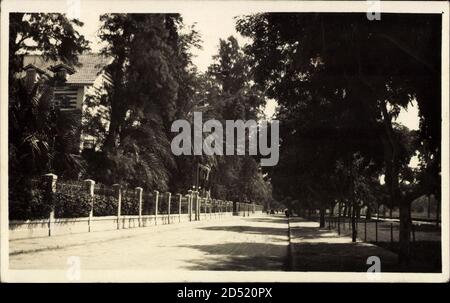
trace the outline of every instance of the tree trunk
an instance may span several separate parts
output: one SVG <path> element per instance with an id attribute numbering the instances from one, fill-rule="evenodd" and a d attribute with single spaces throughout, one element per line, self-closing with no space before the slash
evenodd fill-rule
<path id="1" fill-rule="evenodd" d="M 113 119 L 111 119 L 108 134 L 106 135 L 104 147 L 106 151 L 113 151 L 116 146 L 117 131 L 117 127 L 118 123 Z"/>
<path id="2" fill-rule="evenodd" d="M 342 212 L 342 217 L 346 217 L 347 215 L 347 205 L 345 202 L 344 205 Z"/>
<path id="3" fill-rule="evenodd" d="M 357 208 L 358 207 L 354 206 L 352 208 L 351 218 L 352 222 L 352 242 L 356 242 L 357 235 L 356 222 L 356 214 Z"/>
<path id="4" fill-rule="evenodd" d="M 366 214 L 366 220 L 370 220 L 372 215 L 372 213 L 371 209 L 369 205 L 367 205 Z"/>
<path id="5" fill-rule="evenodd" d="M 441 205 L 441 201 L 436 198 L 435 197 L 436 203 L 436 226 L 439 227 L 440 221 L 440 215 Z"/>
<path id="6" fill-rule="evenodd" d="M 337 221 L 338 227 L 337 225 L 338 229 L 338 235 L 340 235 L 340 228 L 341 212 L 341 202 L 338 202 L 338 223 Z"/>
<path id="7" fill-rule="evenodd" d="M 325 212 L 326 212 L 324 207 L 321 207 L 320 210 L 320 228 L 326 227 L 325 226 Z"/>
<path id="8" fill-rule="evenodd" d="M 400 202 L 399 211 L 400 223 L 399 234 L 399 248 L 398 261 L 401 266 L 405 266 L 409 265 L 410 261 L 410 250 L 411 252 L 410 244 L 411 222 L 410 203 L 404 201 Z"/>

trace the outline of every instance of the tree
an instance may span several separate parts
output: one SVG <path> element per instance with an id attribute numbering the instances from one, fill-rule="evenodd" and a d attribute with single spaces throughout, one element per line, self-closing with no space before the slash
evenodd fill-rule
<path id="1" fill-rule="evenodd" d="M 88 41 L 77 31 L 77 27 L 83 26 L 83 23 L 76 19 L 70 20 L 63 14 L 29 13 L 11 13 L 9 16 L 10 21 L 9 42 L 9 72 L 10 84 L 13 83 L 14 76 L 22 70 L 23 56 L 30 53 L 39 53 L 47 59 L 56 60 L 58 59 L 69 64 L 77 64 L 78 60 L 77 55 L 88 49 Z M 14 88 L 14 85 L 10 85 L 10 89 Z"/>
<path id="2" fill-rule="evenodd" d="M 206 118 L 213 118 L 220 121 L 224 124 L 226 120 L 259 120 L 262 115 L 262 107 L 265 103 L 265 96 L 258 86 L 254 84 L 249 66 L 249 58 L 245 54 L 234 37 L 230 36 L 225 40 L 220 39 L 218 54 L 213 57 L 214 62 L 209 67 L 202 79 L 204 93 L 200 94 L 198 110 L 203 111 Z M 213 163 L 209 163 L 213 166 L 211 184 L 213 193 L 221 198 L 236 201 L 256 201 L 263 204 L 271 201 L 272 196 L 270 183 L 261 168 L 257 157 L 246 155 L 238 155 L 234 152 L 234 155 L 216 156 Z M 248 138 L 245 145 L 248 146 Z M 235 152 L 237 146 L 234 146 Z"/>
<path id="3" fill-rule="evenodd" d="M 252 56 L 255 69 L 255 80 L 261 85 L 267 87 L 267 94 L 289 109 L 293 108 L 307 95 L 316 100 L 324 99 L 342 105 L 340 113 L 352 117 L 347 129 L 360 142 L 354 145 L 366 159 L 382 157 L 386 178 L 386 185 L 391 205 L 400 205 L 400 238 L 399 261 L 406 265 L 409 261 L 410 203 L 422 193 L 419 186 L 415 192 L 402 192 L 399 180 L 400 168 L 403 162 L 400 158 L 401 143 L 396 135 L 393 123 L 401 108 L 406 108 L 409 103 L 416 99 L 420 110 L 422 139 L 433 143 L 435 153 L 440 154 L 437 142 L 441 140 L 439 128 L 431 117 L 437 118 L 440 111 L 440 74 L 439 49 L 440 17 L 430 15 L 383 15 L 383 22 L 371 22 L 362 14 L 261 14 L 244 17 L 238 21 L 237 30 L 254 40 L 247 50 Z M 378 156 L 366 148 L 371 146 L 371 138 L 384 149 Z M 365 130 L 370 136 L 355 135 L 354 130 Z"/>
<path id="4" fill-rule="evenodd" d="M 171 124 L 175 119 L 183 117 L 192 102 L 193 87 L 196 73 L 191 64 L 190 47 L 198 45 L 198 35 L 192 28 L 187 34 L 180 34 L 183 26 L 181 17 L 177 14 L 107 14 L 101 16 L 100 38 L 106 43 L 106 47 L 102 50 L 103 54 L 112 58 L 112 63 L 106 68 L 112 79 L 112 85 L 107 86 L 105 94 L 94 97 L 92 104 L 104 106 L 108 111 L 108 129 L 103 133 L 104 140 L 101 152 L 94 157 L 96 163 L 101 157 L 102 167 L 92 167 L 91 174 L 102 176 L 100 180 L 107 182 L 121 182 L 133 185 L 162 190 L 168 190 L 171 185 L 171 180 L 177 171 L 177 164 L 170 150 L 170 141 L 173 135 L 170 131 Z"/>
<path id="5" fill-rule="evenodd" d="M 43 77 L 36 83 L 27 83 L 19 76 L 22 69 L 23 56 L 30 53 L 40 54 L 46 59 L 61 60 L 69 64 L 77 64 L 77 55 L 88 49 L 88 42 L 75 29 L 83 24 L 77 20 L 69 20 L 62 14 L 11 13 L 10 18 L 9 55 L 9 131 L 10 169 L 19 180 L 24 176 L 38 175 L 50 171 L 54 171 L 60 174 L 65 174 L 72 170 L 76 171 L 81 169 L 80 159 L 73 152 L 73 144 L 74 134 L 77 130 L 76 125 L 71 117 L 63 116 L 62 112 L 52 106 L 53 90 L 53 79 Z"/>
<path id="6" fill-rule="evenodd" d="M 44 205 L 46 201 L 39 198 L 39 194 L 33 191 L 32 178 L 49 172 L 57 173 L 59 176 L 76 178 L 78 173 L 83 170 L 83 163 L 76 151 L 79 147 L 79 128 L 73 116 L 68 115 L 53 106 L 53 88 L 55 79 L 43 76 L 37 82 L 33 83 L 26 81 L 21 77 L 23 56 L 32 53 L 41 55 L 47 60 L 60 60 L 70 65 L 77 64 L 77 55 L 88 49 L 88 42 L 78 33 L 77 28 L 83 24 L 77 20 L 70 20 L 60 14 L 10 13 L 9 47 L 9 101 L 8 105 L 9 115 L 9 166 L 10 218 L 23 218 L 30 215 L 39 217 L 48 214 L 48 205 Z"/>

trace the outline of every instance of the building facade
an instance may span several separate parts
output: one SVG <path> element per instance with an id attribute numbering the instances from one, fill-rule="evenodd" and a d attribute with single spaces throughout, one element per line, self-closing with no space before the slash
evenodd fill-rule
<path id="1" fill-rule="evenodd" d="M 86 110 L 102 110 L 100 109 L 87 109 L 85 102 L 87 97 L 96 93 L 101 93 L 105 91 L 105 86 L 111 84 L 111 79 L 105 69 L 105 68 L 112 60 L 99 54 L 89 53 L 79 55 L 78 59 L 80 63 L 76 66 L 70 66 L 59 61 L 45 60 L 42 56 L 36 55 L 25 55 L 23 62 L 23 67 L 24 73 L 20 76 L 25 77 L 26 81 L 34 83 L 42 77 L 48 77 L 57 79 L 53 88 L 53 104 L 61 110 L 69 114 L 77 115 L 81 124 Z M 79 153 L 84 149 L 95 148 L 98 138 L 84 134 L 80 130 L 80 136 Z"/>

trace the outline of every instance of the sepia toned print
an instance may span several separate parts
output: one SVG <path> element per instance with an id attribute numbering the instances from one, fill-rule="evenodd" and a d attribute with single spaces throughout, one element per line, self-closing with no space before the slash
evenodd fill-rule
<path id="1" fill-rule="evenodd" d="M 423 2 L 397 4 L 374 1 L 355 2 L 352 8 L 331 2 L 326 7 L 305 2 L 238 2 L 239 6 L 217 1 L 202 2 L 203 10 L 196 1 L 164 4 L 158 1 L 118 2 L 106 10 L 103 1 L 62 1 L 53 9 L 30 10 L 31 1 L 19 5 L 6 1 L 2 8 L 2 65 L 2 118 L 2 168 L 1 233 L 2 281 L 149 281 L 180 281 L 367 282 L 390 281 L 427 282 L 448 280 L 448 34 L 448 8 L 437 3 L 423 10 Z M 179 296 L 215 298 L 209 289 L 198 293 L 185 287 Z"/>

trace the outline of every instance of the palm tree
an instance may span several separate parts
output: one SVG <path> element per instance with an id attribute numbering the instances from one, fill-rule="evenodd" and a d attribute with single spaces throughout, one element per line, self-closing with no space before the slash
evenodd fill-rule
<path id="1" fill-rule="evenodd" d="M 74 113 L 68 114 L 55 107 L 53 101 L 53 80 L 46 77 L 43 77 L 33 84 L 22 79 L 15 79 L 11 85 L 15 85 L 14 94 L 10 97 L 9 108 L 9 156 L 11 175 L 25 177 L 29 177 L 45 173 L 52 172 L 63 175 L 69 171 L 79 171 L 82 167 L 81 159 L 75 147 L 79 142 L 79 123 L 77 119 L 80 113 Z"/>

